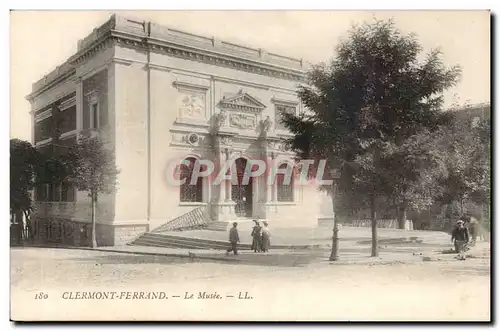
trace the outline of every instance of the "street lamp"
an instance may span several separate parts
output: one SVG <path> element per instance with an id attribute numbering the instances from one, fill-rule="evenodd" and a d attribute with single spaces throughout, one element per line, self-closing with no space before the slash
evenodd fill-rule
<path id="1" fill-rule="evenodd" d="M 333 228 L 332 249 L 331 254 L 329 260 L 332 261 L 336 261 L 339 259 L 338 252 L 338 230 L 339 232 L 336 216 L 335 204 L 337 187 L 337 183 L 341 175 L 340 171 L 337 169 L 332 169 L 330 173 L 332 180 L 332 198 L 333 220 Z"/>

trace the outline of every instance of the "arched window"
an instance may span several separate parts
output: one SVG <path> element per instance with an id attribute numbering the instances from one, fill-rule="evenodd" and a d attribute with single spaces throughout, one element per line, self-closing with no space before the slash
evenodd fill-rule
<path id="1" fill-rule="evenodd" d="M 180 185 L 180 202 L 202 202 L 202 178 L 198 176 L 196 183 L 192 184 L 191 181 L 193 174 L 194 167 L 196 160 L 195 158 L 187 158 L 180 166 L 180 180 L 186 179 L 184 183 Z"/>
<path id="2" fill-rule="evenodd" d="M 278 173 L 276 177 L 277 193 L 277 200 L 280 202 L 293 202 L 294 200 L 293 188 L 294 184 L 294 180 L 293 167 L 285 163 L 280 165 L 278 169 L 280 169 L 283 173 L 283 168 L 292 173 L 288 175 L 282 173 Z M 290 178 L 289 182 L 286 181 L 286 179 Z"/>

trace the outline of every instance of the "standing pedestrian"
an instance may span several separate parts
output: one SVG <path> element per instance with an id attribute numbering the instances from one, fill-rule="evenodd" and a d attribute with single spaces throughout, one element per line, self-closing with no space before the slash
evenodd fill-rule
<path id="1" fill-rule="evenodd" d="M 262 230 L 262 249 L 264 252 L 268 252 L 270 247 L 270 237 L 271 235 L 270 230 L 268 227 L 268 223 L 264 221 L 263 224 L 264 226 Z"/>
<path id="2" fill-rule="evenodd" d="M 254 224 L 251 235 L 253 239 L 252 241 L 252 245 L 251 249 L 255 252 L 261 251 L 262 246 L 261 229 L 262 229 L 258 221 L 256 220 L 254 220 L 255 226 Z"/>
<path id="3" fill-rule="evenodd" d="M 229 232 L 229 240 L 231 247 L 227 250 L 226 255 L 230 255 L 229 254 L 232 250 L 234 253 L 234 255 L 238 255 L 237 248 L 237 244 L 240 242 L 239 235 L 237 228 L 237 222 L 234 222 L 232 227 Z"/>
<path id="4" fill-rule="evenodd" d="M 457 226 L 453 229 L 452 234 L 451 240 L 454 244 L 456 253 L 458 254 L 459 259 L 465 260 L 465 249 L 467 244 L 469 240 L 469 234 L 467 229 L 464 225 L 464 221 L 460 220 L 456 223 Z"/>
<path id="5" fill-rule="evenodd" d="M 474 246 L 476 242 L 477 237 L 479 234 L 479 224 L 476 218 L 472 217 L 473 216 L 468 216 L 467 218 L 469 234 L 470 234 L 471 245 Z"/>

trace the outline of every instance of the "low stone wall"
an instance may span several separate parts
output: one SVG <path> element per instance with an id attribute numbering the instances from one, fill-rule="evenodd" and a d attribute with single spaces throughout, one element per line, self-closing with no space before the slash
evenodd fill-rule
<path id="1" fill-rule="evenodd" d="M 32 233 L 31 237 L 33 242 L 39 244 L 51 244 L 73 246 L 84 246 L 86 247 L 91 245 L 91 224 L 86 222 L 79 222 L 68 219 L 56 218 L 34 218 L 32 221 Z M 142 233 L 149 231 L 148 225 L 121 225 L 99 224 L 96 224 L 96 237 L 98 246 L 110 246 L 126 244 Z"/>
<path id="2" fill-rule="evenodd" d="M 377 220 L 377 227 L 380 228 L 389 228 L 398 229 L 398 221 L 395 219 L 379 219 L 381 220 Z M 371 220 L 352 220 L 354 221 L 346 222 L 344 224 L 345 226 L 360 227 L 371 227 Z M 406 220 L 405 229 L 406 230 L 413 230 L 413 222 L 410 220 Z"/>
<path id="3" fill-rule="evenodd" d="M 371 227 L 371 220 L 365 220 L 341 221 L 339 221 L 339 226 L 342 225 L 349 227 Z M 377 228 L 391 228 L 398 229 L 398 224 L 397 220 L 393 219 L 381 219 L 377 221 Z M 318 225 L 323 226 L 333 225 L 333 217 L 324 216 L 326 217 L 318 217 Z M 414 230 L 413 223 L 411 220 L 407 220 L 406 223 L 405 230 Z"/>

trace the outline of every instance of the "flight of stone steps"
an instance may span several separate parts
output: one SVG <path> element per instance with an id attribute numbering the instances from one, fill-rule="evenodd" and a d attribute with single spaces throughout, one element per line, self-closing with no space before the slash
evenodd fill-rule
<path id="1" fill-rule="evenodd" d="M 228 249 L 228 242 L 187 237 L 178 236 L 162 233 L 153 233 L 146 233 L 137 238 L 128 245 L 150 246 L 157 247 L 177 248 L 190 249 L 214 249 L 219 250 Z M 250 244 L 240 244 L 239 249 L 243 250 L 245 249 L 250 250 Z"/>
<path id="2" fill-rule="evenodd" d="M 127 245 L 159 247 L 188 249 L 203 249 L 226 250 L 229 248 L 229 242 L 224 241 L 196 238 L 178 235 L 174 235 L 170 233 L 153 233 L 149 232 L 140 236 Z M 305 249 L 314 248 L 318 245 L 278 245 L 272 244 L 273 249 L 287 249 L 296 248 Z M 241 243 L 237 245 L 239 250 L 251 250 L 251 243 Z"/>
<path id="3" fill-rule="evenodd" d="M 221 231 L 225 232 L 228 231 L 231 225 L 231 223 L 225 222 L 209 222 L 205 227 L 206 230 L 217 231 Z"/>

